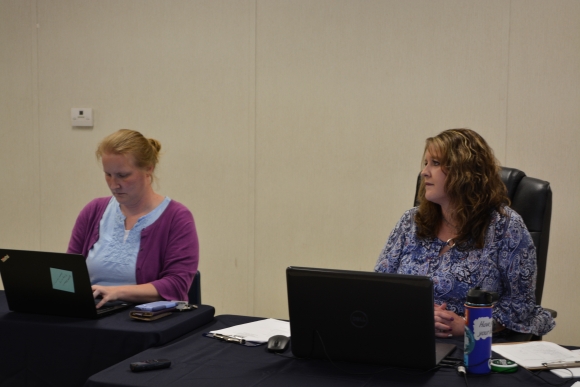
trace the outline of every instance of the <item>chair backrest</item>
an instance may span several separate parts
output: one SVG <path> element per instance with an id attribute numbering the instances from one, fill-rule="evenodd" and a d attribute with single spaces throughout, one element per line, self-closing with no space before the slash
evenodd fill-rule
<path id="1" fill-rule="evenodd" d="M 510 207 L 518 213 L 522 218 L 527 228 L 530 233 L 536 248 L 537 264 L 536 303 L 541 305 L 546 268 L 550 229 L 552 206 L 552 193 L 549 182 L 529 177 L 522 171 L 515 168 L 501 167 L 501 178 L 507 188 L 509 198 L 511 202 Z M 421 180 L 420 173 L 417 180 L 414 205 L 418 206 L 418 192 Z"/>
<path id="2" fill-rule="evenodd" d="M 195 276 L 188 292 L 189 303 L 192 304 L 196 305 L 200 305 L 201 303 L 201 298 L 200 271 L 198 270 Z"/>

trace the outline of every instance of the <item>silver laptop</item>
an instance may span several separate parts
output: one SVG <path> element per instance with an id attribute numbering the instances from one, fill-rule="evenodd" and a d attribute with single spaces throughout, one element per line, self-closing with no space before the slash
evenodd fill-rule
<path id="1" fill-rule="evenodd" d="M 427 369 L 434 367 L 457 347 L 453 344 L 435 342 L 433 286 L 430 277 L 394 274 L 293 267 L 286 270 L 292 351 L 295 356 L 305 358 L 321 358 L 333 361 L 348 361 L 379 364 L 391 366 Z"/>
<path id="2" fill-rule="evenodd" d="M 117 302 L 109 303 L 98 309 L 92 293 L 91 285 L 85 259 L 82 255 L 47 252 L 0 249 L 0 272 L 9 309 L 15 312 L 22 312 L 83 318 L 99 318 L 128 308 L 131 304 L 124 302 Z"/>

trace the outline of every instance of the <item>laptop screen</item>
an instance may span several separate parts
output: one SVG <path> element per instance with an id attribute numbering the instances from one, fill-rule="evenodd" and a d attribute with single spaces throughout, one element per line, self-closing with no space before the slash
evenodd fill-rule
<path id="1" fill-rule="evenodd" d="M 120 303 L 114 308 L 100 309 L 97 313 L 85 260 L 82 255 L 50 252 L 0 249 L 0 271 L 9 308 L 11 311 L 84 318 L 96 318 L 117 310 L 128 307 L 128 303 Z"/>
<path id="2" fill-rule="evenodd" d="M 430 277 L 394 274 L 294 267 L 290 267 L 286 270 L 292 351 L 295 356 L 372 363 L 403 367 L 428 368 L 437 365 L 435 335 L 434 331 L 433 286 Z M 451 344 L 446 354 L 456 347 Z"/>

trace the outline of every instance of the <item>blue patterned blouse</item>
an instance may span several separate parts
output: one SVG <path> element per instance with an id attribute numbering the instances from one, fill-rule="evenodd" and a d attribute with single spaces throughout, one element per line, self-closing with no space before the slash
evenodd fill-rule
<path id="1" fill-rule="evenodd" d="M 375 272 L 382 272 L 430 276 L 433 280 L 435 302 L 439 304 L 446 302 L 448 309 L 459 315 L 464 316 L 464 302 L 469 289 L 478 286 L 486 290 L 499 292 L 500 297 L 493 310 L 494 319 L 513 331 L 543 335 L 553 329 L 555 323 L 549 312 L 536 305 L 535 298 L 536 274 L 536 251 L 531 237 L 520 216 L 509 207 L 504 207 L 506 216 L 494 211 L 491 222 L 487 231 L 483 248 L 461 251 L 454 247 L 439 257 L 439 252 L 446 243 L 437 238 L 421 239 L 417 237 L 417 228 L 414 218 L 417 208 L 413 208 L 405 213 L 392 232 L 375 266 Z"/>

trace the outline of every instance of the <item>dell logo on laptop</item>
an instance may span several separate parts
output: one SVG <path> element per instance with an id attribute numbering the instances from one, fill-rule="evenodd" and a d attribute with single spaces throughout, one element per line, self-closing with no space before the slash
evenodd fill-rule
<path id="1" fill-rule="evenodd" d="M 357 328 L 364 328 L 368 323 L 368 318 L 366 314 L 364 312 L 360 311 L 355 311 L 351 314 L 350 318 L 351 324 Z"/>

